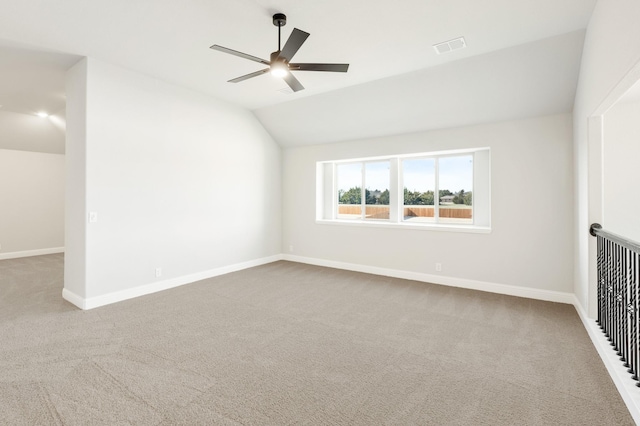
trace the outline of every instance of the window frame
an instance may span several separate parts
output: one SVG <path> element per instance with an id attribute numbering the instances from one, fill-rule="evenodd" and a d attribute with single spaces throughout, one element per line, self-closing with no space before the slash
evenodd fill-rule
<path id="1" fill-rule="evenodd" d="M 345 226 L 359 226 L 385 228 L 485 233 L 491 232 L 491 180 L 490 147 L 477 148 L 371 157 L 355 158 L 330 161 L 317 161 L 316 166 L 316 223 L 321 224 Z M 455 223 L 441 222 L 439 216 L 439 206 L 440 202 L 438 181 L 439 177 L 438 168 L 439 158 L 460 156 L 471 155 L 473 160 L 472 185 L 472 223 Z M 404 192 L 403 159 L 429 159 L 436 158 L 435 183 L 434 202 L 434 222 L 411 222 L 404 220 Z M 366 210 L 365 163 L 389 161 L 389 219 L 365 219 Z M 339 206 L 337 166 L 343 164 L 353 164 L 361 163 L 361 218 L 346 219 L 337 217 Z M 483 153 L 482 160 L 485 164 L 478 168 L 478 153 Z M 485 188 L 480 194 L 476 189 L 481 186 Z M 486 199 L 479 203 L 478 196 L 484 196 Z M 478 206 L 483 209 L 482 215 L 477 213 Z M 483 180 L 483 185 L 478 185 L 477 179 Z M 477 172 L 480 168 L 482 173 Z M 477 220 L 480 215 L 481 221 Z"/>
<path id="2" fill-rule="evenodd" d="M 389 200 L 389 204 L 387 204 L 389 211 L 389 218 L 367 218 L 367 206 L 375 206 L 375 204 L 367 204 L 367 198 L 366 194 L 367 190 L 367 164 L 380 163 L 389 163 L 389 188 L 386 189 L 391 193 L 391 161 L 386 159 L 375 159 L 373 160 L 364 160 L 339 162 L 335 162 L 333 182 L 335 182 L 335 189 L 333 192 L 335 199 L 333 216 L 336 220 L 355 221 L 364 221 L 368 222 L 372 221 L 385 222 L 389 222 L 391 218 L 391 200 Z M 339 183 L 338 168 L 339 165 L 351 165 L 354 164 L 359 164 L 360 166 L 360 205 L 360 218 L 339 218 L 340 201 L 340 195 L 338 187 Z"/>
<path id="3" fill-rule="evenodd" d="M 433 206 L 434 212 L 434 222 L 420 222 L 430 224 L 444 224 L 448 222 L 441 222 L 440 209 L 441 209 L 440 198 L 440 172 L 440 159 L 447 158 L 470 156 L 472 160 L 473 167 L 475 170 L 475 158 L 476 160 L 475 150 L 470 152 L 462 152 L 442 154 L 416 155 L 403 157 L 399 157 L 400 165 L 399 175 L 402 200 L 399 207 L 403 210 L 403 214 L 400 217 L 399 221 L 405 223 L 408 221 L 404 219 L 404 192 L 405 187 L 404 182 L 405 178 L 404 169 L 404 160 L 419 160 L 434 159 L 434 202 Z M 474 212 L 475 197 L 473 195 L 475 179 L 473 169 L 472 170 L 472 205 L 471 203 L 472 214 L 471 223 L 458 223 L 455 225 L 476 225 L 476 220 Z"/>

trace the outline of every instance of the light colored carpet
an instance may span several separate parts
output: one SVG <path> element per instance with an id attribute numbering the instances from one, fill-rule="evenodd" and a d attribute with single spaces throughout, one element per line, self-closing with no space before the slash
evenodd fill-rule
<path id="1" fill-rule="evenodd" d="M 278 262 L 89 311 L 81 311 L 61 299 L 63 255 L 53 255 L 0 261 L 0 424 L 56 424 L 73 425 L 124 424 L 169 425 L 177 424 L 268 425 L 306 424 L 313 425 L 629 425 L 634 424 L 572 306 L 472 291 L 286 262 Z"/>

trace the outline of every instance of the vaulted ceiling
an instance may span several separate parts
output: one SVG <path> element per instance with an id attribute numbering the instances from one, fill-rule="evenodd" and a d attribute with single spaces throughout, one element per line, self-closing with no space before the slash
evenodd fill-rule
<path id="1" fill-rule="evenodd" d="M 275 139 L 284 146 L 333 142 L 376 135 L 390 134 L 572 110 L 584 33 L 596 0 L 446 0 L 405 0 L 394 4 L 368 0 L 307 2 L 296 0 L 183 0 L 115 0 L 99 3 L 82 0 L 2 0 L 3 12 L 0 16 L 0 112 L 30 113 L 46 107 L 52 112 L 65 103 L 59 92 L 65 70 L 83 56 L 89 56 L 202 92 L 252 110 Z M 306 90 L 287 94 L 285 82 L 266 75 L 232 85 L 226 80 L 261 69 L 260 64 L 208 49 L 214 43 L 267 59 L 277 47 L 277 29 L 270 20 L 275 12 L 287 13 L 288 23 L 283 29 L 284 40 L 295 26 L 312 34 L 294 58 L 298 62 L 350 62 L 347 74 L 302 72 L 296 74 Z M 467 48 L 438 56 L 431 45 L 464 35 Z M 42 61 L 29 54 L 38 51 L 44 55 Z"/>

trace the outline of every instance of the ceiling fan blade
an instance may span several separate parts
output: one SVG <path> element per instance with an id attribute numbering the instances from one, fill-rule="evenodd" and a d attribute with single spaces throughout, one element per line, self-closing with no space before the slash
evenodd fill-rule
<path id="1" fill-rule="evenodd" d="M 313 63 L 289 63 L 289 69 L 297 71 L 315 71 L 338 72 L 347 72 L 350 64 L 335 64 Z"/>
<path id="2" fill-rule="evenodd" d="M 309 36 L 310 34 L 296 28 L 294 28 L 290 36 L 278 56 L 278 59 L 283 59 L 287 62 L 289 62 L 299 49 Z"/>
<path id="3" fill-rule="evenodd" d="M 270 71 L 270 67 L 262 70 L 238 77 L 228 81 L 228 82 L 237 83 L 266 73 Z"/>
<path id="4" fill-rule="evenodd" d="M 211 49 L 226 53 L 243 58 L 267 65 L 270 65 L 270 62 L 266 60 L 247 54 L 240 52 L 224 47 L 218 45 L 209 46 Z"/>
<path id="5" fill-rule="evenodd" d="M 304 88 L 300 82 L 289 72 L 283 78 L 284 80 L 293 91 L 296 92 L 304 89 Z"/>

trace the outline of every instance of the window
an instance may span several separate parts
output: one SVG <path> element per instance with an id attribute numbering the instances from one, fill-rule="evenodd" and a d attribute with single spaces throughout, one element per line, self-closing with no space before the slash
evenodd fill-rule
<path id="1" fill-rule="evenodd" d="M 338 209 L 336 217 L 340 219 L 362 219 L 362 196 L 361 192 L 362 180 L 362 163 L 354 163 L 352 164 L 338 164 L 336 170 L 338 191 Z"/>
<path id="2" fill-rule="evenodd" d="M 317 198 L 316 219 L 323 223 L 362 224 L 425 228 L 435 228 L 490 229 L 490 152 L 488 148 L 472 150 L 425 153 L 408 155 L 322 162 L 317 163 Z"/>
<path id="3" fill-rule="evenodd" d="M 403 221 L 438 223 L 473 224 L 473 154 L 466 154 L 457 156 L 443 156 L 424 158 L 402 159 L 403 204 Z"/>
<path id="4" fill-rule="evenodd" d="M 435 195 L 436 190 L 435 177 L 435 159 L 429 158 L 422 159 L 406 159 L 402 161 L 403 201 L 403 220 L 406 221 L 435 223 Z"/>
<path id="5" fill-rule="evenodd" d="M 340 219 L 389 220 L 389 190 L 390 184 L 389 161 L 377 161 L 375 162 L 365 162 L 338 164 L 336 168 L 337 194 L 337 208 L 336 217 Z M 364 193 L 360 190 L 363 186 L 365 189 Z"/>

